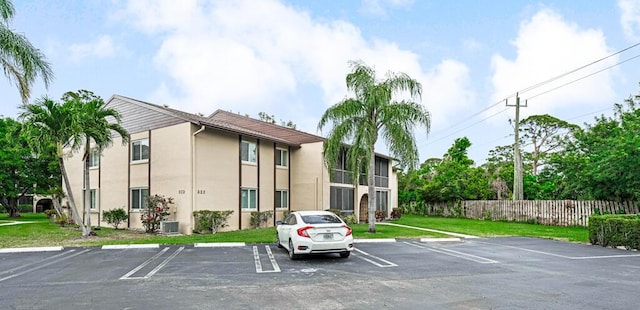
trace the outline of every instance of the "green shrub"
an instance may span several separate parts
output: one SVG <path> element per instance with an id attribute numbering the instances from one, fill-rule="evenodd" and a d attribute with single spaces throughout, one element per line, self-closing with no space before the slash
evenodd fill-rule
<path id="1" fill-rule="evenodd" d="M 21 213 L 32 213 L 33 211 L 33 205 L 27 204 L 22 204 L 18 205 L 18 212 Z"/>
<path id="2" fill-rule="evenodd" d="M 342 217 L 343 221 L 348 225 L 352 225 L 357 224 L 358 221 L 355 215 L 353 214 L 350 215 Z"/>
<path id="3" fill-rule="evenodd" d="M 226 227 L 228 222 L 228 218 L 232 215 L 234 211 L 230 210 L 221 211 L 202 210 L 198 211 L 194 211 L 193 214 L 195 219 L 195 223 L 194 232 L 203 234 L 204 233 L 212 233 L 216 232 L 221 228 Z"/>
<path id="4" fill-rule="evenodd" d="M 146 233 L 153 233 L 159 230 L 160 226 L 160 222 L 164 221 L 169 214 L 169 204 L 173 203 L 173 197 L 165 198 L 164 196 L 155 194 L 157 195 L 147 196 L 147 207 L 143 209 L 140 213 L 140 217 L 142 224 L 145 229 Z"/>
<path id="5" fill-rule="evenodd" d="M 115 209 L 107 211 L 103 211 L 103 217 L 106 222 L 112 225 L 113 225 L 116 230 L 118 229 L 118 225 L 127 220 L 129 217 L 126 211 L 122 208 L 117 208 L 119 209 Z"/>
<path id="6" fill-rule="evenodd" d="M 594 215 L 590 217 L 588 226 L 590 243 L 595 245 L 608 246 L 614 247 L 623 246 L 628 249 L 640 249 L 640 215 L 608 215 Z"/>
<path id="7" fill-rule="evenodd" d="M 252 211 L 251 214 L 250 225 L 254 228 L 260 228 L 262 225 L 267 223 L 269 219 L 273 216 L 273 211 L 265 211 L 261 212 L 257 211 Z"/>

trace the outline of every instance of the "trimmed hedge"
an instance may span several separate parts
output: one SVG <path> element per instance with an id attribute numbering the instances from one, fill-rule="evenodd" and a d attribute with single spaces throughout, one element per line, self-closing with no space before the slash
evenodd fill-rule
<path id="1" fill-rule="evenodd" d="M 589 229 L 589 237 L 591 244 L 598 245 L 605 247 L 609 246 L 614 247 L 623 246 L 628 249 L 640 249 L 640 214 L 635 215 L 594 215 L 589 218 L 588 231 Z"/>

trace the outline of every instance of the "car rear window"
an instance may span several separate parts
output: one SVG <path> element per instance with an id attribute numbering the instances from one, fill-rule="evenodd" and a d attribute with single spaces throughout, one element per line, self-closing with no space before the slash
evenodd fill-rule
<path id="1" fill-rule="evenodd" d="M 341 223 L 341 221 L 337 216 L 333 215 L 305 215 L 307 216 L 302 216 L 302 219 L 305 223 L 310 224 L 314 224 L 333 223 Z"/>

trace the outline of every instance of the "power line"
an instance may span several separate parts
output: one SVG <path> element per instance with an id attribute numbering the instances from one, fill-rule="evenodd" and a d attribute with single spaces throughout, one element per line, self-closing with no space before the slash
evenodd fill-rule
<path id="1" fill-rule="evenodd" d="M 590 74 L 583 76 L 579 78 L 560 85 L 558 86 L 543 92 L 537 94 L 527 98 L 527 100 L 534 98 L 566 86 L 582 80 L 617 66 L 632 60 L 640 57 L 640 53 L 639 55 L 634 56 L 623 61 L 619 62 L 615 64 L 594 72 Z"/>
<path id="2" fill-rule="evenodd" d="M 433 141 L 428 141 L 424 146 L 432 144 L 438 142 L 455 134 L 465 130 L 474 126 L 488 119 L 498 115 L 505 112 L 510 109 L 507 108 L 502 110 L 476 122 L 466 127 L 460 129 L 440 138 Z"/>
<path id="3" fill-rule="evenodd" d="M 518 93 L 523 93 L 545 85 L 563 77 L 576 72 L 583 69 L 614 56 L 640 45 L 640 42 L 630 46 L 612 54 L 611 54 L 587 64 L 572 70 L 546 80 L 518 91 Z"/>

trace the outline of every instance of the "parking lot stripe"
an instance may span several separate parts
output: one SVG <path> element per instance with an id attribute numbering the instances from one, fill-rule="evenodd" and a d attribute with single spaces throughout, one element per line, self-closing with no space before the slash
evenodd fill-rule
<path id="1" fill-rule="evenodd" d="M 274 269 L 274 272 L 279 272 L 281 271 L 277 263 L 270 247 L 269 245 L 265 246 L 269 259 Z"/>
<path id="2" fill-rule="evenodd" d="M 426 249 L 438 253 L 451 256 L 484 264 L 489 264 L 498 263 L 498 261 L 493 260 L 486 258 L 474 255 L 456 251 L 448 249 L 440 248 L 437 249 L 432 247 L 414 243 L 404 242 L 406 244 L 416 247 Z"/>
<path id="3" fill-rule="evenodd" d="M 356 251 L 361 254 L 368 257 L 359 256 L 361 255 L 356 255 L 357 257 L 375 265 L 382 268 L 391 267 L 397 267 L 398 265 L 389 261 L 373 255 L 359 249 L 355 248 L 354 247 L 354 251 Z M 386 265 L 381 264 L 373 260 L 374 259 L 375 259 L 382 262 L 386 264 Z"/>
<path id="4" fill-rule="evenodd" d="M 159 257 L 167 251 L 169 250 L 169 247 L 166 247 L 156 254 L 126 274 L 119 278 L 122 280 L 125 279 L 133 279 L 135 278 L 130 278 L 128 277 L 134 274 L 141 269 Z"/>
<path id="5" fill-rule="evenodd" d="M 595 259 L 614 258 L 634 257 L 640 257 L 640 254 L 630 254 L 626 255 L 615 255 L 597 256 L 577 257 L 569 257 L 570 259 L 577 260 Z"/>
<path id="6" fill-rule="evenodd" d="M 392 238 L 373 238 L 371 239 L 354 239 L 354 243 L 391 243 L 396 242 L 396 239 Z"/>
<path id="7" fill-rule="evenodd" d="M 392 223 L 376 223 L 376 225 L 384 225 L 400 227 L 426 231 L 439 233 L 453 236 L 468 239 L 475 239 L 480 237 L 475 236 L 457 233 L 443 231 L 439 230 L 424 228 L 411 226 Z"/>
<path id="8" fill-rule="evenodd" d="M 499 244 L 488 242 L 473 241 L 477 243 L 492 245 L 516 249 L 529 252 L 550 256 L 556 257 L 573 260 L 601 259 L 614 258 L 636 257 L 640 257 L 640 254 L 625 254 L 613 255 L 591 256 L 575 257 L 562 255 L 541 251 L 535 250 L 514 246 Z"/>
<path id="9" fill-rule="evenodd" d="M 265 248 L 270 261 L 273 267 L 273 270 L 264 270 L 262 269 L 262 265 L 260 259 L 258 248 L 257 246 L 253 246 L 253 253 L 256 270 L 257 273 L 268 273 L 281 272 L 281 271 L 269 246 L 267 245 Z"/>
<path id="10" fill-rule="evenodd" d="M 0 282 L 13 278 L 17 277 L 32 271 L 44 268 L 48 266 L 52 265 L 64 260 L 80 255 L 89 251 L 92 249 L 87 249 L 80 252 L 74 254 L 68 255 L 61 255 L 64 254 L 71 253 L 76 250 L 71 250 L 68 252 L 62 253 L 53 257 L 59 256 L 63 256 L 53 260 L 49 260 L 52 258 L 47 259 L 49 262 L 39 265 L 35 266 L 26 270 L 1 278 L 0 277 Z M 25 268 L 29 267 L 34 264 L 25 265 L 18 268 L 11 269 L 13 270 Z"/>
<path id="11" fill-rule="evenodd" d="M 151 271 L 145 276 L 142 278 L 148 278 L 152 276 L 156 273 L 162 268 L 171 260 L 177 256 L 180 252 L 184 250 L 185 247 L 181 247 L 178 249 L 155 268 Z"/>

